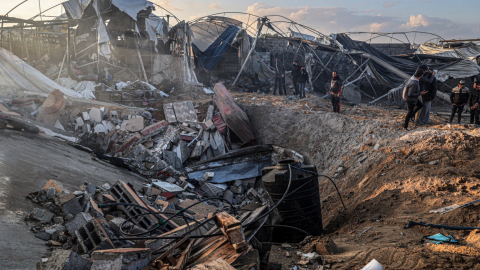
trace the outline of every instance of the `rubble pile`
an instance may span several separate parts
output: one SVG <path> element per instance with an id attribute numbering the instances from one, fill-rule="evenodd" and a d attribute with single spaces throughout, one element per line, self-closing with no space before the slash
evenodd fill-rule
<path id="1" fill-rule="evenodd" d="M 154 269 L 164 269 L 160 266 L 175 265 L 176 258 L 186 263 L 187 254 L 181 254 L 185 246 L 180 244 L 190 242 L 187 246 L 192 247 L 196 240 L 187 241 L 189 237 L 209 234 L 222 237 L 223 233 L 213 234 L 220 227 L 229 243 L 231 250 L 237 257 L 252 251 L 241 231 L 240 221 L 218 208 L 193 199 L 182 200 L 174 193 L 159 189 L 147 184 L 140 190 L 136 191 L 130 184 L 119 181 L 112 186 L 105 184 L 99 186 L 89 183 L 82 185 L 78 191 L 70 192 L 59 181 L 49 180 L 41 190 L 30 194 L 26 197 L 40 206 L 26 216 L 26 222 L 37 238 L 43 239 L 52 252 L 49 258 L 45 258 L 37 265 L 37 269 L 121 269 L 143 269 L 149 265 Z M 244 220 L 253 213 L 248 211 L 238 217 Z M 170 251 L 165 252 L 164 248 L 173 244 Z M 178 247 L 182 247 L 181 251 L 172 252 Z M 171 252 L 169 257 L 165 258 L 167 252 Z M 162 256 L 156 256 L 161 250 Z M 237 214 L 237 210 L 230 212 Z M 198 260 L 202 262 L 211 261 Z"/>

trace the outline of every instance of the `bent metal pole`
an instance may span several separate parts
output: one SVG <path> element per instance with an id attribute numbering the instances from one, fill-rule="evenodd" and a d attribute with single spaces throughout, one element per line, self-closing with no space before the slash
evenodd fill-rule
<path id="1" fill-rule="evenodd" d="M 241 68 L 234 82 L 233 81 L 233 86 L 235 85 L 241 74 L 253 51 L 255 49 L 256 43 L 258 39 L 264 24 L 263 20 L 262 22 L 261 20 L 261 24 L 257 32 L 255 39 L 249 52 L 246 57 L 244 62 L 243 63 Z"/>

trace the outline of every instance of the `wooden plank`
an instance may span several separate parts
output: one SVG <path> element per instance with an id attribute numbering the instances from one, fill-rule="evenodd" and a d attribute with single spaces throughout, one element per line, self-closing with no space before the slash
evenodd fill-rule
<path id="1" fill-rule="evenodd" d="M 237 252 L 245 251 L 248 247 L 248 243 L 245 240 L 245 236 L 240 222 L 229 214 L 225 212 L 221 212 L 216 214 L 215 219 L 214 219 L 217 226 L 227 237 L 229 241 Z"/>

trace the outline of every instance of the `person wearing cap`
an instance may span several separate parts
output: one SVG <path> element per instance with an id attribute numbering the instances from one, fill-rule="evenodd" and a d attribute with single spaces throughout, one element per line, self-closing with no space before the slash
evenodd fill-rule
<path id="1" fill-rule="evenodd" d="M 299 83 L 299 79 L 301 66 L 299 65 L 298 64 L 296 60 L 294 60 L 292 64 L 292 75 L 291 73 L 292 81 L 294 86 L 295 92 L 294 94 L 296 95 L 300 95 L 299 86 L 298 81 Z"/>
<path id="2" fill-rule="evenodd" d="M 421 125 L 430 123 L 431 100 L 432 102 L 436 96 L 437 92 L 437 82 L 435 76 L 436 72 L 431 72 L 428 66 L 423 64 L 417 68 L 425 71 L 422 77 L 419 81 L 420 89 L 421 92 L 426 92 L 420 98 L 423 105 L 422 109 L 416 114 L 416 120 L 417 124 Z"/>
<path id="3" fill-rule="evenodd" d="M 285 75 L 285 69 L 278 57 L 275 60 L 275 81 L 273 95 L 276 95 L 277 85 L 279 89 L 279 95 L 283 95 L 283 90 L 284 92 L 283 85 L 283 79 Z M 286 90 L 285 93 L 286 95 Z"/>
<path id="4" fill-rule="evenodd" d="M 404 128 L 405 130 L 409 130 L 408 125 L 411 118 L 415 116 L 415 115 L 423 106 L 422 102 L 419 101 L 419 96 L 425 94 L 425 92 L 420 91 L 419 81 L 422 77 L 425 71 L 418 69 L 412 77 L 408 80 L 404 89 L 403 96 L 407 104 L 407 108 L 408 110 L 406 116 L 405 115 Z"/>
<path id="5" fill-rule="evenodd" d="M 452 104 L 452 111 L 450 117 L 449 123 L 451 124 L 456 113 L 458 113 L 458 124 L 461 124 L 461 115 L 463 111 L 465 106 L 469 99 L 469 89 L 465 86 L 465 82 L 464 80 L 460 80 L 458 87 L 455 87 L 452 91 L 450 95 L 450 100 Z"/>
<path id="6" fill-rule="evenodd" d="M 474 124 L 478 125 L 480 124 L 479 120 L 480 110 L 479 106 L 480 98 L 480 82 L 479 80 L 478 82 L 476 77 L 474 80 L 474 85 L 469 99 L 470 115 L 470 124 Z"/>

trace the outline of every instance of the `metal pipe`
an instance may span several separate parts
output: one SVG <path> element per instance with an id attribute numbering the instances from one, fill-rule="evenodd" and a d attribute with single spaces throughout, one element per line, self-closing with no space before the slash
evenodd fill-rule
<path id="1" fill-rule="evenodd" d="M 246 57 L 244 62 L 243 63 L 241 68 L 235 80 L 232 85 L 233 86 L 235 85 L 241 74 L 243 70 L 251 55 L 251 54 L 255 48 L 255 46 L 260 34 L 263 27 L 263 21 L 259 28 L 257 32 L 257 34 L 250 50 Z"/>

